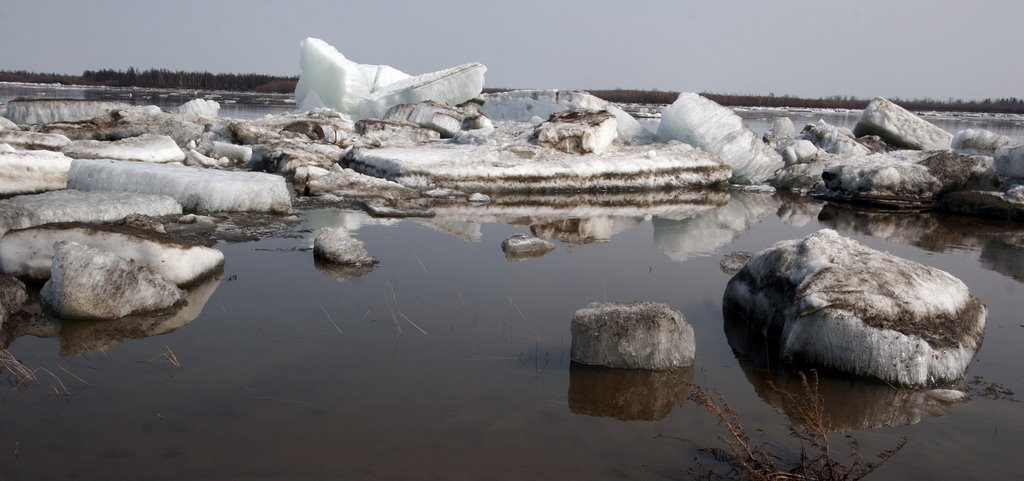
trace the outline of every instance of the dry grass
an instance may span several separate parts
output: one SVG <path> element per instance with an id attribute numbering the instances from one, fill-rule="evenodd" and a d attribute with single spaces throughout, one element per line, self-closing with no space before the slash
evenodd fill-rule
<path id="1" fill-rule="evenodd" d="M 699 479 L 771 481 L 806 480 L 829 481 L 847 481 L 863 479 L 906 446 L 907 438 L 903 435 L 893 448 L 876 453 L 877 460 L 868 461 L 861 456 L 859 443 L 851 436 L 846 436 L 850 451 L 848 456 L 838 456 L 830 443 L 833 431 L 819 391 L 817 374 L 813 371 L 811 379 L 801 372 L 802 394 L 795 395 L 779 390 L 793 408 L 788 433 L 799 442 L 799 456 L 795 459 L 775 454 L 766 443 L 754 443 L 742 425 L 738 414 L 720 395 L 697 386 L 692 389 L 690 398 L 707 409 L 726 427 L 727 435 L 719 438 L 724 446 L 704 450 L 718 463 L 728 468 L 723 472 L 714 471 L 701 464 L 694 474 Z"/>
<path id="2" fill-rule="evenodd" d="M 62 379 L 51 371 L 43 367 L 32 369 L 28 367 L 8 351 L 4 349 L 0 349 L 0 372 L 6 373 L 8 382 L 17 390 L 24 390 L 39 384 L 39 373 L 46 374 L 54 380 L 54 384 L 51 387 L 52 394 L 65 397 L 69 397 L 73 394 Z M 81 379 L 76 376 L 72 375 L 78 379 Z M 85 385 L 89 384 L 82 381 Z"/>

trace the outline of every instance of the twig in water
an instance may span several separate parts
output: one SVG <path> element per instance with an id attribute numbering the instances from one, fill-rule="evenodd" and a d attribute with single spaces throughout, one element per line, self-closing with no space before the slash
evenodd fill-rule
<path id="1" fill-rule="evenodd" d="M 55 363 L 57 367 L 80 382 L 88 387 L 89 383 L 84 380 L 80 377 L 76 375 L 64 368 L 61 364 L 57 363 Z"/>
<path id="2" fill-rule="evenodd" d="M 428 271 L 421 259 L 417 256 L 419 255 L 414 255 L 414 256 L 420 265 L 422 269 L 426 274 Z"/>
<path id="3" fill-rule="evenodd" d="M 330 322 L 332 324 L 339 334 L 343 334 L 342 330 L 339 327 L 336 323 L 322 304 L 320 304 L 320 306 L 322 310 Z"/>
<path id="4" fill-rule="evenodd" d="M 419 331 L 425 335 L 430 335 L 414 322 L 410 319 L 403 313 L 400 311 L 397 313 L 400 315 L 414 327 L 419 330 Z"/>

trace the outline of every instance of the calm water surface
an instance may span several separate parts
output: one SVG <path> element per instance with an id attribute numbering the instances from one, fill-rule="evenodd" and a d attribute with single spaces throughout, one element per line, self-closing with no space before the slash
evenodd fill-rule
<path id="1" fill-rule="evenodd" d="M 98 323 L 59 321 L 25 315 L 3 328 L 0 342 L 24 364 L 39 369 L 39 385 L 26 391 L 0 388 L 0 477 L 7 479 L 564 479 L 688 479 L 699 448 L 717 446 L 723 428 L 702 409 L 686 399 L 690 383 L 718 390 L 735 407 L 754 436 L 790 453 L 797 447 L 786 437 L 787 406 L 780 391 L 793 391 L 793 376 L 765 370 L 735 356 L 729 344 L 740 339 L 723 317 L 721 299 L 729 276 L 718 267 L 723 254 L 755 250 L 829 226 L 872 247 L 952 272 L 990 308 L 985 340 L 968 373 L 970 401 L 947 407 L 918 392 L 824 375 L 821 392 L 834 425 L 859 439 L 867 456 L 908 435 L 909 444 L 871 479 L 1016 479 L 1024 468 L 1018 452 L 1024 440 L 1024 405 L 1015 399 L 1024 389 L 1019 345 L 1024 344 L 1024 233 L 1017 225 L 930 214 L 869 213 L 798 198 L 734 192 L 703 204 L 629 208 L 573 208 L 587 199 L 552 206 L 448 208 L 431 220 L 382 221 L 342 209 L 305 209 L 289 233 L 255 242 L 218 244 L 227 259 L 223 275 L 192 290 L 188 310 L 173 316 Z M 695 329 L 698 355 L 693 369 L 658 375 L 578 367 L 568 361 L 572 312 L 594 301 L 663 301 L 682 312 Z M 315 264 L 309 248 L 316 231 L 325 226 L 345 226 L 382 262 L 374 271 L 356 277 Z M 509 262 L 501 252 L 500 241 L 517 232 L 552 238 L 558 249 L 543 257 Z"/>

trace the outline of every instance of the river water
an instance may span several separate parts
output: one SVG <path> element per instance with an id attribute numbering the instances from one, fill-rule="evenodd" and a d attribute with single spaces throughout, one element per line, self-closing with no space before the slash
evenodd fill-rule
<path id="1" fill-rule="evenodd" d="M 223 275 L 193 289 L 188 311 L 177 316 L 104 322 L 61 322 L 38 315 L 6 325 L 0 339 L 9 352 L 37 372 L 39 384 L 27 390 L 0 389 L 0 476 L 6 479 L 563 479 L 690 479 L 697 458 L 714 465 L 700 450 L 719 446 L 723 428 L 704 408 L 687 399 L 693 384 L 718 391 L 736 409 L 753 439 L 790 458 L 800 449 L 786 434 L 792 411 L 785 394 L 800 395 L 794 373 L 757 367 L 733 354 L 721 303 L 728 276 L 718 266 L 723 254 L 758 250 L 829 227 L 878 249 L 953 273 L 989 307 L 985 341 L 960 388 L 972 394 L 969 401 L 947 406 L 918 392 L 821 373 L 819 390 L 833 427 L 856 438 L 866 459 L 907 437 L 907 445 L 869 479 L 1017 479 L 1024 466 L 1018 451 L 1024 440 L 1024 382 L 1019 348 L 1024 342 L 1024 232 L 1015 224 L 925 213 L 904 214 L 855 210 L 799 197 L 733 192 L 701 210 L 689 205 L 618 209 L 567 205 L 446 209 L 430 220 L 382 220 L 339 208 L 305 208 L 287 231 L 258 241 L 217 244 L 227 257 Z M 570 323 L 574 311 L 596 301 L 662 301 L 681 311 L 694 328 L 698 354 L 693 369 L 659 375 L 588 368 L 569 363 Z M 374 271 L 356 277 L 315 264 L 309 249 L 316 231 L 325 226 L 345 226 L 382 262 Z M 511 261 L 502 254 L 500 241 L 519 232 L 553 239 L 557 250 L 539 258 Z M 833 450 L 847 452 L 843 436 L 836 435 Z"/>

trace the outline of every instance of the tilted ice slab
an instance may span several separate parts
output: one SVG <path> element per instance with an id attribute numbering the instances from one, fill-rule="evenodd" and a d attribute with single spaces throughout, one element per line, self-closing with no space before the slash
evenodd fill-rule
<path id="1" fill-rule="evenodd" d="M 872 152 L 865 146 L 858 142 L 852 132 L 848 129 L 831 125 L 820 119 L 817 124 L 807 124 L 800 134 L 800 138 L 809 141 L 816 146 L 829 153 L 843 155 L 868 155 Z"/>
<path id="2" fill-rule="evenodd" d="M 732 167 L 733 172 L 731 182 L 739 184 L 753 184 L 762 183 L 774 177 L 775 173 L 784 166 L 782 157 L 743 124 L 742 119 L 731 110 L 697 94 L 683 92 L 673 104 L 663 110 L 657 136 L 661 140 L 678 140 L 720 156 Z"/>
<path id="3" fill-rule="evenodd" d="M 878 135 L 889 144 L 902 148 L 921 150 L 950 150 L 953 135 L 930 123 L 888 100 L 881 97 L 875 97 L 864 110 L 852 133 L 858 137 L 869 135 Z"/>
<path id="4" fill-rule="evenodd" d="M 291 211 L 291 203 L 284 178 L 276 175 L 252 172 L 229 172 L 174 165 L 105 160 L 74 160 L 71 166 L 68 188 L 89 191 L 118 191 L 168 195 L 178 201 L 184 210 L 209 212 L 226 211 L 251 211 L 284 213 Z"/>
<path id="5" fill-rule="evenodd" d="M 181 162 L 185 160 L 185 154 L 172 138 L 165 135 L 145 134 L 140 136 L 128 138 L 111 142 L 92 140 L 77 140 L 72 142 L 61 151 L 66 155 L 75 159 L 109 159 L 160 163 L 175 162 Z"/>
<path id="6" fill-rule="evenodd" d="M 517 150 L 483 146 L 440 145 L 415 148 L 357 149 L 352 152 L 349 167 L 357 171 L 391 180 L 419 190 L 441 187 L 471 192 L 629 191 L 703 187 L 725 183 L 730 175 L 729 168 L 715 156 L 681 143 L 661 144 L 657 150 L 615 145 L 602 155 L 583 155 L 567 154 L 551 149 Z"/>
<path id="7" fill-rule="evenodd" d="M 43 224 L 67 222 L 104 223 L 119 221 L 132 214 L 156 217 L 171 215 L 180 215 L 182 211 L 181 205 L 170 196 L 119 192 L 85 192 L 73 190 L 61 190 L 33 195 L 23 195 L 0 201 L 0 237 L 9 230 L 25 228 Z"/>
<path id="8" fill-rule="evenodd" d="M 786 362 L 818 366 L 903 386 L 922 387 L 951 383 L 962 377 L 974 354 L 980 346 L 984 332 L 986 308 L 961 281 L 946 272 L 874 250 L 827 229 L 797 240 L 782 241 L 755 255 L 727 285 L 724 300 L 726 308 L 744 318 L 753 329 L 768 330 L 779 335 L 779 353 Z"/>
<path id="9" fill-rule="evenodd" d="M 167 308 L 183 300 L 186 293 L 147 268 L 139 265 L 133 260 L 124 258 L 116 254 L 67 241 L 59 241 L 55 246 L 50 278 L 40 292 L 41 302 L 58 316 L 67 319 L 114 319 L 137 313 L 149 312 Z"/>
<path id="10" fill-rule="evenodd" d="M 214 273 L 222 267 L 225 258 L 220 251 L 206 246 L 184 243 L 164 234 L 127 228 L 123 226 L 109 226 L 74 224 L 52 224 L 7 232 L 0 242 L 0 269 L 3 273 L 17 277 L 38 280 L 49 279 L 55 243 L 61 241 L 69 241 L 105 251 L 115 252 L 123 258 L 132 259 L 173 283 L 180 286 L 192 284 Z"/>
<path id="11" fill-rule="evenodd" d="M 978 155 L 993 156 L 998 149 L 1004 147 L 1012 147 L 1021 145 L 1020 141 L 1011 137 L 997 134 L 990 131 L 978 129 L 966 129 L 958 132 L 953 138 L 951 147 L 954 152 L 969 155 Z"/>
<path id="12" fill-rule="evenodd" d="M 18 99 L 8 103 L 5 116 L 17 124 L 46 124 L 58 122 L 80 122 L 107 115 L 111 111 L 129 108 L 128 103 L 100 100 L 66 99 Z"/>
<path id="13" fill-rule="evenodd" d="M 300 43 L 300 64 L 302 71 L 295 91 L 297 110 L 302 111 L 320 107 L 327 107 L 352 116 L 356 119 L 371 118 L 381 118 L 392 106 L 430 100 L 455 105 L 475 97 L 482 91 L 486 69 L 482 64 L 472 63 L 413 77 L 389 66 L 358 64 L 347 59 L 333 47 L 320 39 L 308 38 Z"/>
<path id="14" fill-rule="evenodd" d="M 71 142 L 69 138 L 60 134 L 52 134 L 15 130 L 0 130 L 0 143 L 4 143 L 20 150 L 38 150 L 59 151 Z"/>
<path id="15" fill-rule="evenodd" d="M 38 151 L 5 152 L 0 150 L 0 195 L 35 193 L 66 188 L 70 167 L 73 160 L 58 152 Z"/>
<path id="16" fill-rule="evenodd" d="M 543 90 L 517 90 L 481 95 L 484 103 L 480 110 L 487 118 L 497 121 L 529 122 L 535 116 L 546 120 L 554 113 L 572 109 L 606 110 L 616 117 L 618 138 L 625 140 L 637 140 L 650 138 L 651 134 L 632 116 L 614 104 L 582 91 L 550 89 Z"/>

